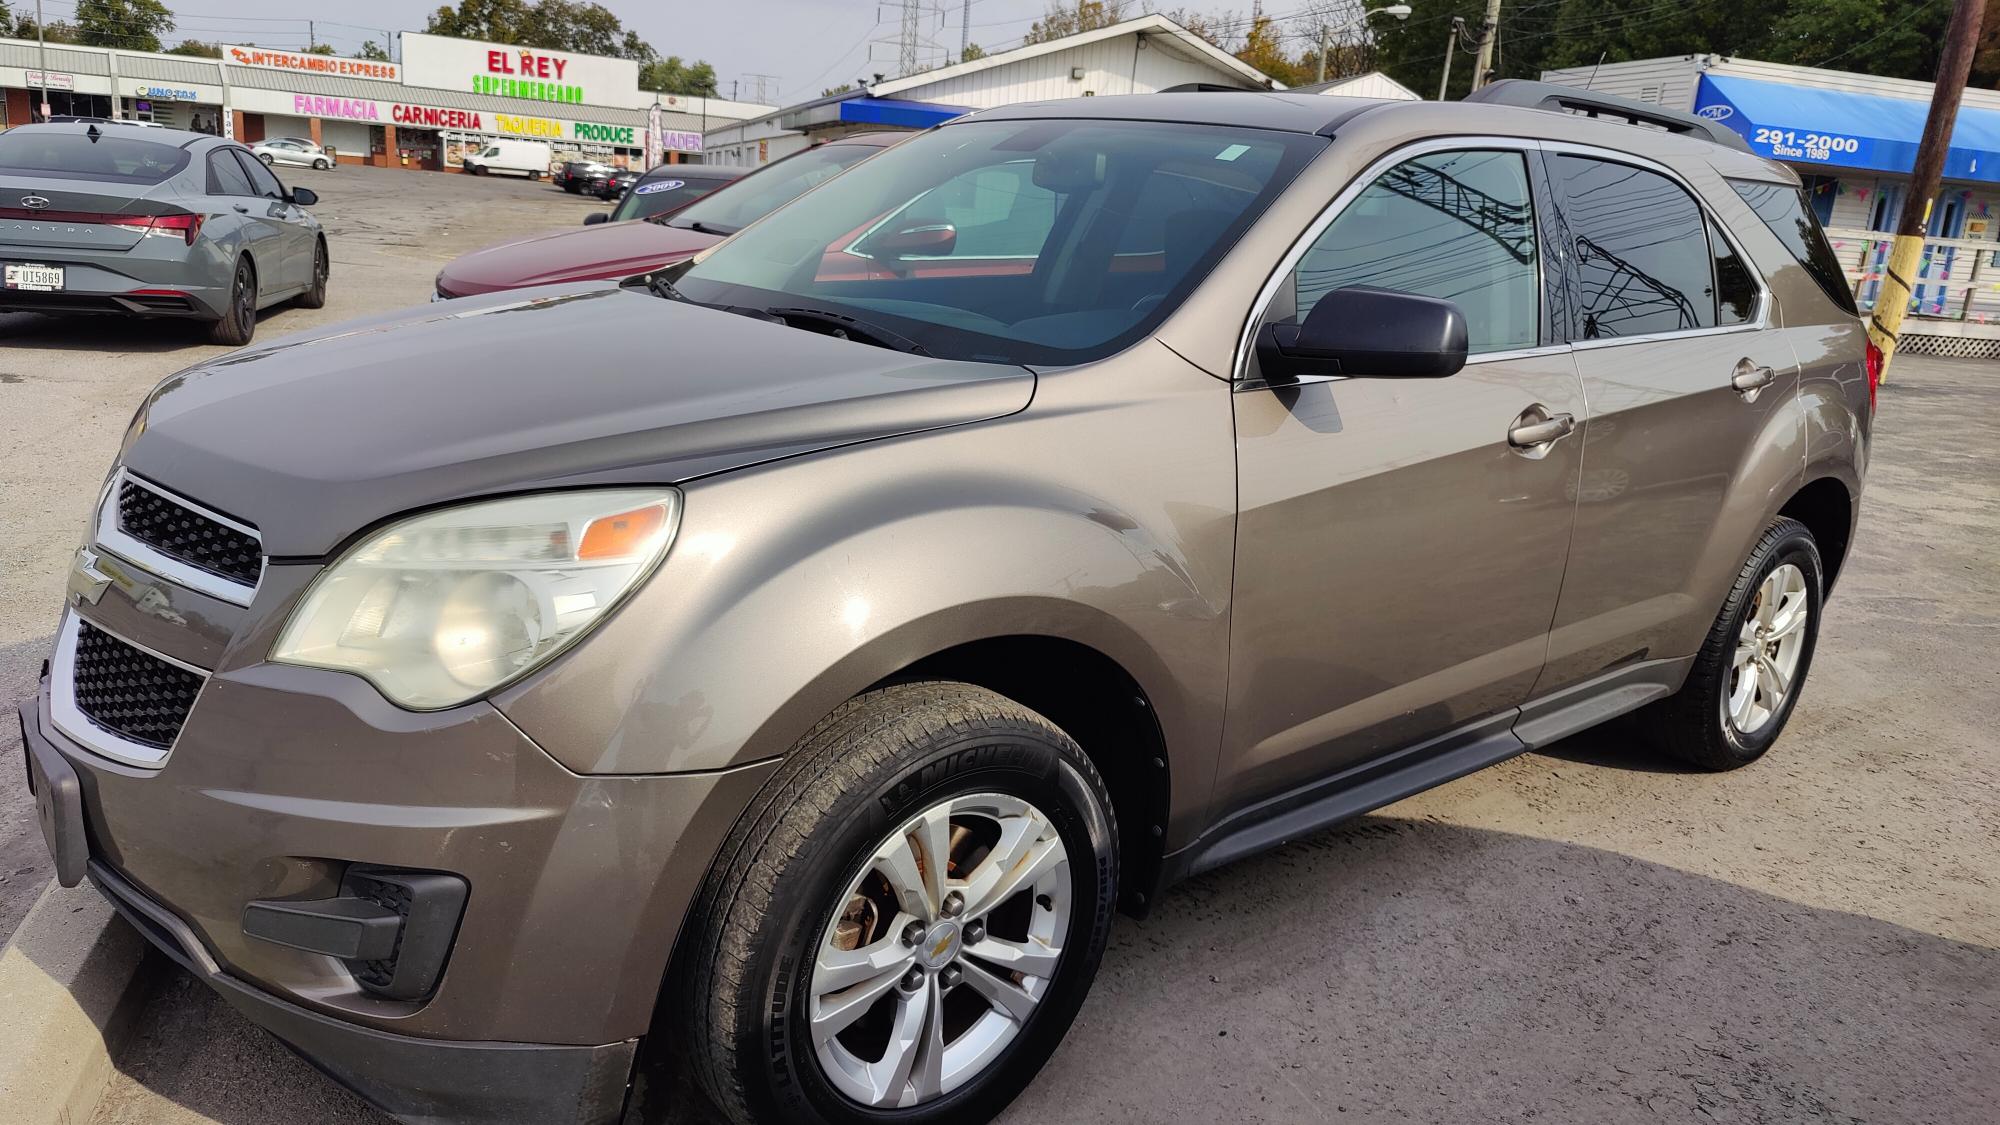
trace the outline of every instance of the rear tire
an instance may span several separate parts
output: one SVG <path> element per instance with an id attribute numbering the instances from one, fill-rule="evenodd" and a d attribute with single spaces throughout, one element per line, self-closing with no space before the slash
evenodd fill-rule
<path id="1" fill-rule="evenodd" d="M 1743 767 L 1760 758 L 1777 739 L 1799 699 L 1815 650 L 1823 601 L 1824 575 L 1820 553 L 1811 532 L 1797 520 L 1780 516 L 1765 530 L 1745 562 L 1680 691 L 1636 713 L 1642 736 L 1659 750 L 1702 770 L 1725 771 Z"/>
<path id="2" fill-rule="evenodd" d="M 241 346 L 249 343 L 254 335 L 257 318 L 257 274 L 248 256 L 239 257 L 233 279 L 227 309 L 222 317 L 211 325 L 209 336 L 212 343 L 225 346 Z"/>
<path id="3" fill-rule="evenodd" d="M 994 1116 L 1026 1086 L 1061 1041 L 1097 971 L 1116 899 L 1117 835 L 1108 794 L 1092 763 L 1066 734 L 1033 711 L 984 689 L 960 683 L 922 682 L 888 686 L 849 701 L 811 730 L 748 807 L 719 854 L 690 917 L 683 959 L 664 1011 L 666 1041 L 683 1045 L 689 1070 L 719 1109 L 740 1125 L 780 1121 L 810 1125 L 976 1123 Z"/>
<path id="4" fill-rule="evenodd" d="M 299 308 L 314 309 L 325 307 L 330 266 L 325 242 L 316 240 L 312 279 L 308 288 L 295 299 L 295 303 Z"/>
<path id="5" fill-rule="evenodd" d="M 542 178 L 542 174 L 540 171 L 530 170 L 527 177 L 532 181 L 538 181 Z"/>

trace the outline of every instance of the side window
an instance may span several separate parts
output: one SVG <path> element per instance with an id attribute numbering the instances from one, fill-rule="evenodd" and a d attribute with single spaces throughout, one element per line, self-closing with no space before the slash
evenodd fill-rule
<path id="1" fill-rule="evenodd" d="M 1731 185 L 1798 262 L 1804 267 L 1838 307 L 1852 314 L 1857 308 L 1841 262 L 1814 216 L 1806 209 L 1804 197 L 1800 190 L 1781 184 L 1731 180 Z"/>
<path id="2" fill-rule="evenodd" d="M 1513 151 L 1465 151 L 1430 154 L 1398 164 L 1361 192 L 1308 249 L 1292 278 L 1298 319 L 1302 321 L 1321 297 L 1335 289 L 1369 286 L 1452 300 L 1466 316 L 1470 351 L 1474 354 L 1532 347 L 1539 342 L 1540 285 L 1532 201 L 1524 156 Z"/>
<path id="3" fill-rule="evenodd" d="M 1561 154 L 1553 162 L 1560 182 L 1581 290 L 1575 333 L 1582 339 L 1615 338 L 1713 327 L 1716 315 L 1711 258 L 1702 210 L 1683 188 L 1662 175 L 1628 165 Z"/>
<path id="4" fill-rule="evenodd" d="M 1717 324 L 1722 325 L 1742 324 L 1751 320 L 1756 310 L 1757 286 L 1747 266 L 1714 223 L 1709 221 L 1708 233 L 1714 265 Z"/>
<path id="5" fill-rule="evenodd" d="M 246 152 L 237 152 L 236 156 L 246 172 L 254 189 L 253 194 L 276 200 L 283 200 L 286 196 L 285 190 L 277 178 L 254 157 Z"/>
<path id="6" fill-rule="evenodd" d="M 885 232 L 925 222 L 950 222 L 957 232 L 951 258 L 1037 257 L 1054 225 L 1056 206 L 1055 193 L 1032 183 L 1032 160 L 974 169 L 942 184 L 914 200 L 903 214 L 880 228 Z"/>
<path id="7" fill-rule="evenodd" d="M 212 153 L 208 159 L 209 175 L 209 190 L 211 194 L 230 196 L 253 196 L 257 194 L 239 163 L 228 149 Z"/>

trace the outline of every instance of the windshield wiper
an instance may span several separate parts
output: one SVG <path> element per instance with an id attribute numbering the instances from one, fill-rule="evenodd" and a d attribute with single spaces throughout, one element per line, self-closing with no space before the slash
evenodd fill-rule
<path id="1" fill-rule="evenodd" d="M 700 233 L 708 234 L 720 237 L 726 237 L 735 233 L 739 228 L 731 228 L 716 224 L 706 223 L 699 220 L 692 220 L 685 224 L 681 229 L 690 229 Z"/>
<path id="2" fill-rule="evenodd" d="M 843 314 L 805 307 L 771 307 L 762 311 L 790 323 L 801 321 L 831 328 L 829 335 L 864 343 L 870 343 L 909 354 L 929 357 L 931 353 L 915 340 L 883 327 Z"/>

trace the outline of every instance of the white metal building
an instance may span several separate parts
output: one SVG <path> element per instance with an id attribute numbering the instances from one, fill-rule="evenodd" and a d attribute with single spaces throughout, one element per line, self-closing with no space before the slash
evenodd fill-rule
<path id="1" fill-rule="evenodd" d="M 815 143 L 854 132 L 902 128 L 921 129 L 974 109 L 1060 98 L 1158 92 L 1178 85 L 1203 84 L 1248 89 L 1283 89 L 1282 84 L 1161 15 L 1151 14 L 1049 42 L 1039 43 L 801 103 L 758 118 L 706 132 L 710 162 L 754 166 L 770 162 Z"/>
<path id="2" fill-rule="evenodd" d="M 1743 135 L 1754 151 L 1789 164 L 1800 173 L 1815 212 L 1845 263 L 1862 307 L 1870 307 L 1877 294 L 1933 89 L 1932 83 L 1702 54 L 1548 71 L 1542 79 L 1645 101 L 1719 120 Z M 1967 88 L 1962 102 L 1931 223 L 1902 347 L 1920 353 L 2000 357 L 2000 270 L 1993 261 L 2000 236 L 2000 91 Z"/>

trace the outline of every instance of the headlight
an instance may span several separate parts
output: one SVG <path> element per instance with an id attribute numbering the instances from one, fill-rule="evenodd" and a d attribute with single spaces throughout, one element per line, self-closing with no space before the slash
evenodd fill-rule
<path id="1" fill-rule="evenodd" d="M 544 663 L 599 621 L 664 556 L 677 530 L 682 500 L 674 489 L 555 493 L 468 505 L 404 520 L 364 540 L 321 575 L 287 624 L 271 655 L 272 661 L 347 671 L 365 677 L 395 703 L 411 709 L 441 709 L 474 699 Z"/>

